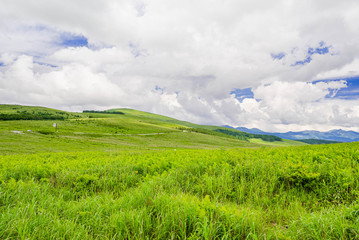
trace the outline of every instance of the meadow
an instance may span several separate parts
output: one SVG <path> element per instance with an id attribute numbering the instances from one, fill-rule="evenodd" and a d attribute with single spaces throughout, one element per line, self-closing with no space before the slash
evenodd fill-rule
<path id="1" fill-rule="evenodd" d="M 122 110 L 124 114 L 85 113 L 59 122 L 59 131 L 55 133 L 50 120 L 9 120 L 0 122 L 0 239 L 359 239 L 359 143 L 346 143 L 322 145 L 312 145 L 291 141 L 266 142 L 257 138 L 245 141 L 217 132 L 211 132 L 211 127 L 201 126 L 147 113 Z"/>

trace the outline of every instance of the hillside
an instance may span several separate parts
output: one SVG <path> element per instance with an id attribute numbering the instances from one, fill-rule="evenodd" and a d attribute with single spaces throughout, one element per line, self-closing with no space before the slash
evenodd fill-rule
<path id="1" fill-rule="evenodd" d="M 6 121 L 17 120 L 61 120 L 78 118 L 81 117 L 77 114 L 71 113 L 64 111 L 49 108 L 34 106 L 9 105 L 0 104 L 0 120 Z"/>
<path id="2" fill-rule="evenodd" d="M 72 113 L 46 108 L 0 105 L 3 114 L 8 115 L 25 112 L 43 116 L 67 116 L 60 119 L 17 119 L 0 121 L 0 239 L 236 239 L 356 239 L 359 233 L 358 203 L 359 189 L 359 160 L 358 143 L 349 143 L 314 145 L 267 136 L 248 134 L 237 130 L 214 126 L 198 125 L 155 114 L 129 109 L 112 109 L 104 111 L 89 110 L 84 113 Z M 57 123 L 57 133 L 52 123 Z"/>
<path id="3" fill-rule="evenodd" d="M 245 132 L 234 129 L 229 129 L 225 127 L 205 125 L 200 125 L 191 123 L 160 115 L 129 109 L 119 108 L 121 109 L 111 109 L 106 111 L 113 112 L 119 112 L 134 117 L 141 117 L 146 119 L 150 119 L 173 124 L 181 126 L 180 129 L 195 132 L 197 132 L 226 137 L 230 137 L 250 142 L 253 142 L 254 139 L 261 139 L 261 144 L 267 145 L 282 146 L 286 146 L 293 145 L 291 146 L 306 145 L 297 141 L 288 140 L 284 142 L 281 138 L 275 136 L 260 134 L 249 134 Z M 204 130 L 210 130 L 205 132 Z"/>
<path id="4" fill-rule="evenodd" d="M 50 151 L 114 151 L 122 149 L 152 149 L 175 148 L 225 148 L 248 147 L 257 147 L 274 144 L 271 142 L 252 143 L 249 139 L 240 139 L 214 130 L 221 127 L 198 125 L 155 114 L 129 109 L 113 109 L 103 112 L 72 113 L 48 108 L 11 105 L 0 105 L 0 113 L 7 116 L 21 115 L 27 117 L 11 119 L 0 120 L 0 152 L 5 153 L 26 153 Z M 53 122 L 57 124 L 57 133 L 53 126 Z M 37 119 L 37 115 L 46 117 Z M 117 110 L 121 114 L 114 114 Z M 276 144 L 281 146 L 281 141 Z M 234 130 L 239 134 L 242 132 Z"/>

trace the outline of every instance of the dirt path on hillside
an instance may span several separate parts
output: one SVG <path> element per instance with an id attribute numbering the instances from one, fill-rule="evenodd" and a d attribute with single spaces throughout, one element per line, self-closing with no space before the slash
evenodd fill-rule
<path id="1" fill-rule="evenodd" d="M 162 132 L 160 133 L 147 133 L 131 134 L 116 134 L 106 133 L 102 133 L 102 135 L 113 136 L 143 136 L 158 135 L 167 134 Z M 73 134 L 79 135 L 94 134 L 98 134 L 96 133 L 91 133 L 79 132 L 75 132 Z"/>

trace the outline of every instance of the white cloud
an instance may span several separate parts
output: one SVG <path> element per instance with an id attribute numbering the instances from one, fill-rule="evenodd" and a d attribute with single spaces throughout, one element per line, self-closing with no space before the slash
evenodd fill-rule
<path id="1" fill-rule="evenodd" d="M 331 70 L 323 72 L 318 73 L 318 74 L 316 77 L 316 79 L 329 79 L 347 76 L 358 76 L 359 74 L 359 59 L 357 58 L 351 62 L 341 65 L 331 68 Z"/>
<path id="2" fill-rule="evenodd" d="M 237 104 L 242 108 L 241 118 L 237 122 L 239 126 L 256 127 L 261 126 L 262 129 L 268 131 L 280 131 L 312 129 L 328 130 L 336 128 L 359 130 L 359 111 L 358 106 L 359 100 L 342 100 L 333 98 L 337 90 L 348 87 L 345 81 L 332 81 L 330 82 L 320 82 L 315 84 L 299 82 L 274 82 L 269 85 L 262 85 L 253 90 L 254 94 L 254 99 L 247 98 Z"/>
<path id="3" fill-rule="evenodd" d="M 99 108 L 123 106 L 159 113 L 199 123 L 244 125 L 266 129 L 322 128 L 345 127 L 359 128 L 356 122 L 358 109 L 354 107 L 355 101 L 330 99 L 325 98 L 331 88 L 344 88 L 344 82 L 308 84 L 312 80 L 358 75 L 359 47 L 358 15 L 359 5 L 357 0 L 337 1 L 285 1 L 256 0 L 252 1 L 233 0 L 219 1 L 171 1 L 165 0 L 107 1 L 79 0 L 68 2 L 55 0 L 41 1 L 12 0 L 3 2 L 0 11 L 0 61 L 4 66 L 0 66 L 0 101 L 4 103 L 15 103 L 48 105 L 65 109 Z M 91 47 L 69 48 L 58 43 L 59 38 L 63 32 L 86 36 Z M 322 40 L 330 47 L 330 53 L 322 55 L 314 54 L 310 63 L 294 67 L 290 66 L 297 61 L 303 61 L 307 56 L 308 47 L 316 48 Z M 234 89 L 252 87 L 256 99 L 244 99 L 241 103 L 229 93 Z M 287 53 L 282 60 L 273 60 L 270 54 Z M 163 91 L 155 91 L 157 86 Z"/>

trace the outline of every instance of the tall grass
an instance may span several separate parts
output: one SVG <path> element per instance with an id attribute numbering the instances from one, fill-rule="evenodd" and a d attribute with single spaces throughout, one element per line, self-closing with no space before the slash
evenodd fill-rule
<path id="1" fill-rule="evenodd" d="M 130 152 L 126 151 L 107 153 L 96 152 L 74 153 L 44 153 L 40 154 L 0 156 L 0 239 L 7 239 L 358 239 L 359 219 L 359 204 L 357 200 L 359 193 L 359 143 L 283 148 L 274 148 L 227 150 L 184 150 L 144 151 Z"/>

